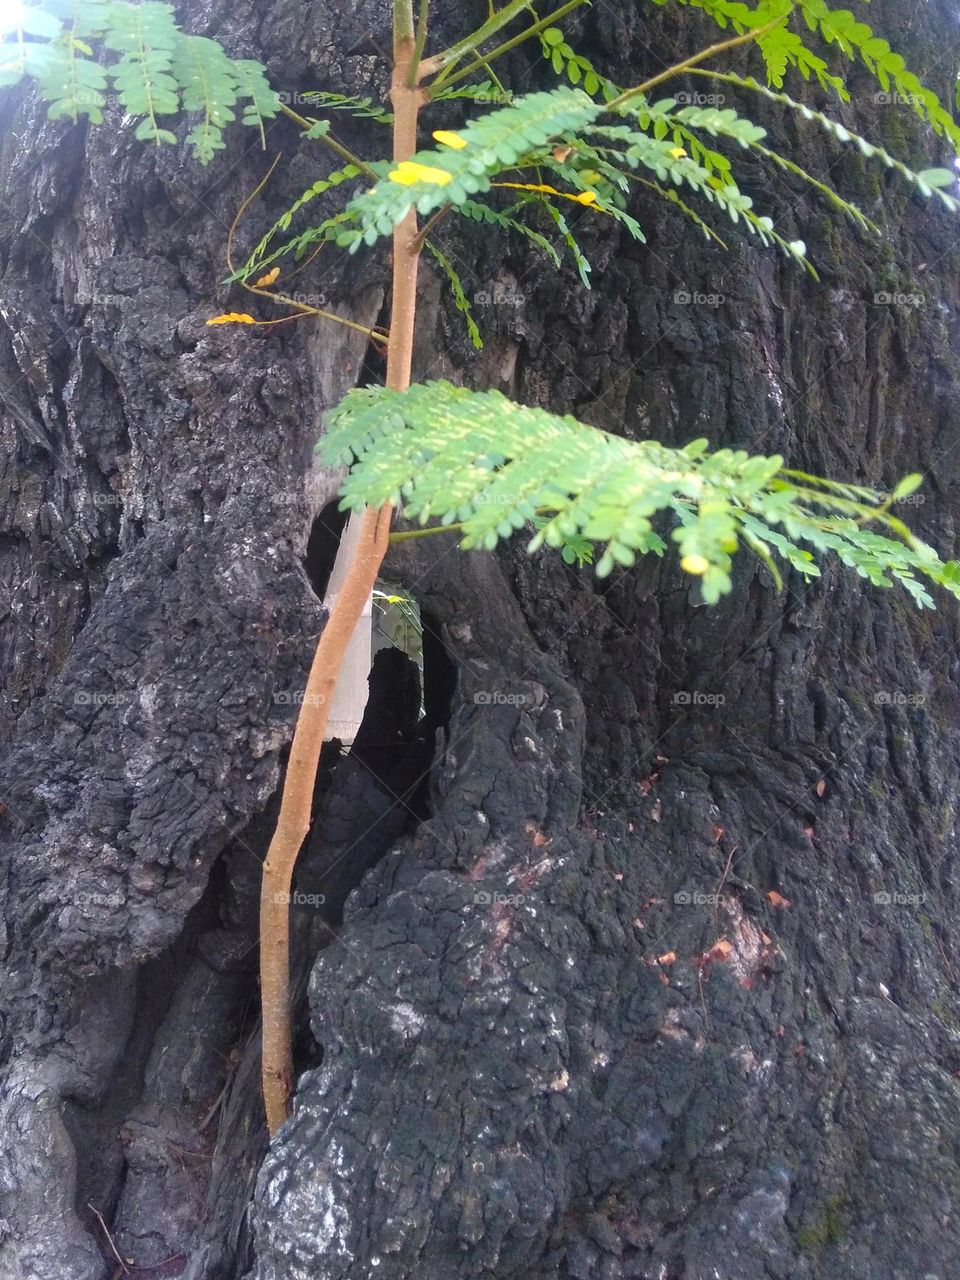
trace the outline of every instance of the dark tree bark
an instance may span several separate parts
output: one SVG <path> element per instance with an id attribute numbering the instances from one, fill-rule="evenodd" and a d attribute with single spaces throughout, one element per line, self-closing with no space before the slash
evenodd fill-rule
<path id="1" fill-rule="evenodd" d="M 310 322 L 261 331 L 206 329 L 213 306 L 237 299 L 221 287 L 226 228 L 270 160 L 239 130 L 211 170 L 134 142 L 129 126 L 64 129 L 30 97 L 7 96 L 2 115 L 0 342 L 2 576 L 3 1072 L 0 1082 L 0 1278 L 97 1280 L 118 1274 L 269 1280 L 899 1280 L 960 1275 L 956 853 L 959 719 L 956 610 L 925 614 L 831 566 L 821 582 L 776 593 L 764 570 L 742 560 L 733 596 L 707 610 L 672 562 L 654 562 L 603 583 L 544 554 L 462 555 L 442 540 L 392 555 L 390 574 L 418 596 L 426 623 L 425 720 L 416 725 L 410 672 L 382 667 L 356 757 L 326 752 L 295 916 L 303 1011 L 296 1112 L 267 1152 L 257 1077 L 256 891 L 300 689 L 319 628 L 326 557 L 317 522 L 336 486 L 311 455 L 323 411 L 375 367 L 361 337 Z M 729 254 L 710 248 L 667 206 L 637 200 L 649 244 L 624 243 L 586 215 L 578 227 L 595 266 L 592 294 L 515 245 L 444 225 L 438 234 L 473 294 L 506 289 L 511 304 L 480 308 L 488 346 L 477 359 L 436 279 L 424 279 L 419 373 L 489 385 L 628 434 L 780 451 L 799 467 L 885 486 L 910 469 L 930 473 L 910 522 L 945 553 L 955 552 L 958 462 L 957 225 L 816 135 L 748 101 L 781 147 L 882 221 L 884 241 L 862 239 L 785 175 L 750 171 L 756 200 L 810 246 L 822 283 L 732 235 Z M 190 26 L 267 61 L 278 88 L 384 92 L 385 3 L 205 3 L 190 9 Z M 614 0 L 581 19 L 580 47 L 624 83 L 690 51 L 714 32 L 700 14 Z M 960 50 L 947 0 L 874 0 L 870 20 L 949 98 Z M 325 256 L 302 286 L 370 324 L 382 310 L 385 257 Z M 937 158 L 908 106 L 879 102 L 869 77 L 853 75 L 860 91 L 842 118 L 912 159 Z M 321 159 L 281 120 L 267 141 L 286 156 L 240 235 L 246 244 L 316 175 Z M 543 69 L 517 54 L 509 69 L 515 87 L 538 85 Z M 453 2 L 432 6 L 448 36 L 462 15 Z"/>

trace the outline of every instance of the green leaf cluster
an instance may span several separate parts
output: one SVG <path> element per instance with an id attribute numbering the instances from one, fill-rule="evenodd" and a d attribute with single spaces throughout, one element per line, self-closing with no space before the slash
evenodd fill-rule
<path id="1" fill-rule="evenodd" d="M 184 113 L 193 119 L 186 140 L 202 163 L 207 164 L 224 145 L 222 133 L 240 111 L 243 122 L 262 129 L 264 120 L 278 115 L 278 97 L 270 87 L 263 67 L 256 61 L 230 58 L 217 41 L 183 32 L 176 23 L 174 7 L 159 0 L 44 0 L 44 4 L 26 6 L 0 40 L 0 86 L 16 85 L 27 77 L 35 79 L 48 104 L 49 117 L 100 123 L 111 91 L 125 113 L 139 119 L 135 137 L 160 144 L 177 142 L 170 119 Z"/>
<path id="2" fill-rule="evenodd" d="M 742 543 L 755 552 L 779 582 L 778 558 L 809 579 L 820 575 L 817 553 L 831 552 L 877 587 L 901 584 L 921 607 L 934 606 L 926 583 L 936 583 L 960 598 L 960 562 L 945 563 L 890 513 L 890 503 L 914 488 L 921 477 L 911 477 L 887 500 L 865 487 L 835 483 L 785 469 L 782 457 L 763 457 L 725 448 L 711 453 L 704 439 L 678 449 L 650 441 L 632 442 L 566 417 L 514 403 L 496 391 L 476 392 L 444 382 L 430 382 L 399 392 L 377 387 L 352 390 L 331 414 L 318 449 L 328 464 L 350 467 L 341 495 L 344 509 L 400 503 L 408 517 L 462 528 L 462 546 L 492 548 L 526 526 L 534 526 L 527 548 L 568 547 L 568 559 L 583 542 L 603 547 L 596 571 L 602 576 L 648 552 L 663 555 L 671 541 L 677 546 L 683 569 L 699 578 L 704 599 L 712 604 L 731 589 L 731 557 Z"/>

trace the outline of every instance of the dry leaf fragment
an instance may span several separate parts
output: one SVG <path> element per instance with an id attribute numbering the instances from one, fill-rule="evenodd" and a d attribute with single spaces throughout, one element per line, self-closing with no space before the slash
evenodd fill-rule
<path id="1" fill-rule="evenodd" d="M 816 791 L 818 796 L 822 797 L 825 793 L 827 784 L 825 779 L 821 778 L 816 785 Z"/>
<path id="2" fill-rule="evenodd" d="M 271 270 L 256 280 L 253 287 L 266 287 L 274 283 L 279 276 L 280 272 L 279 266 L 274 266 Z"/>
<path id="3" fill-rule="evenodd" d="M 784 897 L 776 891 L 772 890 L 767 892 L 768 901 L 776 908 L 784 909 L 789 908 L 791 904 L 789 900 Z"/>
<path id="4" fill-rule="evenodd" d="M 674 951 L 670 951 L 658 957 L 657 958 L 657 963 L 662 966 L 668 966 L 674 964 L 677 959 L 676 953 Z"/>
<path id="5" fill-rule="evenodd" d="M 662 806 L 661 799 L 657 799 L 651 809 L 649 816 L 651 820 L 657 823 L 661 822 Z"/>

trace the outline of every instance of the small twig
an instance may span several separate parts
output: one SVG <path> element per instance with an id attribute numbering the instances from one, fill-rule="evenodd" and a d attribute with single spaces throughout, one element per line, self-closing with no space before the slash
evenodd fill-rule
<path id="1" fill-rule="evenodd" d="M 475 60 L 455 73 L 441 72 L 434 83 L 434 87 L 447 87 L 483 68 L 489 69 L 489 63 L 509 52 L 522 43 L 543 31 L 573 10 L 582 6 L 588 0 L 570 0 L 562 7 L 517 35 L 496 47 L 484 56 L 477 56 Z"/>
<path id="2" fill-rule="evenodd" d="M 446 204 L 436 211 L 419 232 L 411 247 L 411 251 L 415 253 L 421 252 L 428 238 L 430 233 L 439 222 L 453 207 L 451 204 Z"/>
<path id="3" fill-rule="evenodd" d="M 335 139 L 330 133 L 314 135 L 316 139 L 324 143 L 342 159 L 360 169 L 375 180 L 377 176 L 373 169 L 363 160 Z M 318 121 L 308 119 L 294 111 L 285 104 L 280 104 L 281 112 L 296 123 L 305 131 L 311 129 Z"/>
<path id="4" fill-rule="evenodd" d="M 404 541 L 457 531 L 464 527 L 464 523 L 455 523 L 444 526 L 438 526 L 416 530 L 409 530 L 390 533 L 388 541 L 391 545 Z"/>
<path id="5" fill-rule="evenodd" d="M 99 1222 L 111 1251 L 125 1274 L 130 1274 L 130 1268 L 128 1261 L 132 1264 L 132 1260 L 125 1261 L 119 1252 L 103 1217 L 97 1208 L 88 1200 L 87 1206 L 95 1216 Z"/>
<path id="6" fill-rule="evenodd" d="M 237 211 L 229 227 L 226 245 L 226 262 L 231 273 L 235 272 L 232 257 L 232 248 L 235 232 L 243 215 L 249 206 L 263 189 L 273 173 L 282 156 L 282 151 L 278 153 L 264 176 L 243 201 Z"/>
<path id="7" fill-rule="evenodd" d="M 411 89 L 415 88 L 418 82 L 420 65 L 427 37 L 429 6 L 429 0 L 420 0 L 420 5 L 413 53 L 407 77 L 407 87 Z"/>
<path id="8" fill-rule="evenodd" d="M 627 90 L 608 104 L 606 110 L 615 111 L 634 97 L 644 94 L 656 86 L 721 53 L 757 40 L 783 22 L 783 18 L 779 16 L 763 26 L 734 38 L 714 44 L 685 60 L 648 79 L 639 85 Z"/>

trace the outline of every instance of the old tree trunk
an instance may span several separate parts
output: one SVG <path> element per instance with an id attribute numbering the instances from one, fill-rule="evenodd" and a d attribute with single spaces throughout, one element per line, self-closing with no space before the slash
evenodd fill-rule
<path id="1" fill-rule="evenodd" d="M 117 1275 L 274 1280 L 761 1280 L 951 1280 L 960 1274 L 960 1040 L 955 856 L 960 723 L 954 610 L 924 614 L 832 567 L 820 584 L 777 592 L 763 569 L 743 561 L 733 597 L 708 610 L 669 561 L 599 581 L 544 554 L 461 555 L 444 539 L 394 557 L 389 576 L 416 595 L 425 616 L 425 720 L 405 661 L 381 660 L 357 758 L 326 757 L 296 917 L 302 1008 L 296 1113 L 267 1154 L 257 1081 L 256 890 L 297 703 L 316 634 L 335 521 L 319 521 L 334 488 L 311 454 L 323 410 L 380 368 L 361 338 L 311 322 L 258 331 L 204 327 L 216 307 L 249 305 L 221 287 L 228 223 L 271 159 L 239 129 L 213 168 L 137 144 L 124 121 L 93 130 L 49 124 L 30 96 L 3 102 L 0 305 L 3 874 L 0 1278 L 91 1280 Z M 946 553 L 954 552 L 958 464 L 957 226 L 814 136 L 771 113 L 773 139 L 885 223 L 883 243 L 862 239 L 784 175 L 751 174 L 757 200 L 810 245 L 822 283 L 734 236 L 726 255 L 655 201 L 637 202 L 650 244 L 620 243 L 586 214 L 580 227 L 598 287 L 588 294 L 516 244 L 440 229 L 478 306 L 488 345 L 477 358 L 435 277 L 424 278 L 418 374 L 466 379 L 640 437 L 711 440 L 785 455 L 797 466 L 885 485 L 913 468 L 931 473 L 911 522 Z M 268 62 L 278 88 L 382 93 L 386 3 L 202 1 L 188 12 L 189 26 Z M 690 51 L 714 32 L 698 13 L 606 0 L 581 20 L 580 47 L 624 82 Z M 944 0 L 874 0 L 872 20 L 948 96 L 960 52 L 955 9 Z M 385 256 L 347 261 L 328 252 L 298 284 L 369 324 L 382 312 Z M 281 121 L 266 142 L 285 157 L 239 234 L 245 248 L 328 162 Z M 906 105 L 878 101 L 867 78 L 844 118 L 913 159 L 937 160 Z M 543 66 L 519 54 L 508 70 L 515 89 L 544 82 Z M 373 143 L 344 117 L 342 135 L 370 152 Z M 449 36 L 460 5 L 433 5 Z"/>

